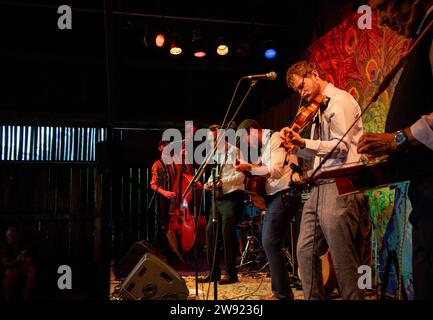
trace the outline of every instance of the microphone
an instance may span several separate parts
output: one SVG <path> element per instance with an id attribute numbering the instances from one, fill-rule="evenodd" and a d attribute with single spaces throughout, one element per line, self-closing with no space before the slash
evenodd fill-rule
<path id="1" fill-rule="evenodd" d="M 273 71 L 270 72 L 265 74 L 261 74 L 255 75 L 245 76 L 244 78 L 252 80 L 258 80 L 262 79 L 271 80 L 275 80 L 277 77 L 277 73 Z"/>

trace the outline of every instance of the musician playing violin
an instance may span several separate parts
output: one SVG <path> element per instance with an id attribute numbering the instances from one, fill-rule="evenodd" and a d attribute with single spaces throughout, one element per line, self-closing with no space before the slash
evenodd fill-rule
<path id="1" fill-rule="evenodd" d="M 310 198 L 304 205 L 297 248 L 297 254 L 305 299 L 325 299 L 320 257 L 329 249 L 334 264 L 336 276 L 342 298 L 351 300 L 362 299 L 362 294 L 357 284 L 359 276 L 357 270 L 361 263 L 361 258 L 357 252 L 357 244 L 355 240 L 358 235 L 359 223 L 367 223 L 369 216 L 365 199 L 363 194 L 344 196 L 339 196 L 335 182 L 330 182 L 313 187 Z M 281 130 L 280 135 L 286 145 L 288 151 L 302 158 L 314 160 L 314 169 L 318 166 L 321 161 L 335 146 L 361 112 L 359 105 L 349 93 L 337 88 L 332 84 L 325 80 L 325 74 L 315 64 L 306 61 L 302 61 L 288 68 L 286 81 L 288 85 L 310 104 L 319 96 L 326 98 L 321 100 L 328 101 L 327 105 L 321 105 L 313 121 L 310 140 L 303 138 L 295 128 L 285 128 Z M 357 152 L 357 143 L 363 132 L 362 119 L 356 125 L 339 145 L 324 166 L 334 166 L 359 161 L 361 156 Z"/>

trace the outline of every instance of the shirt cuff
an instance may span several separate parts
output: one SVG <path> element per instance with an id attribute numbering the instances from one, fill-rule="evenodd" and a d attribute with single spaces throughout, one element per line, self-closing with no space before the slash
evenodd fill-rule
<path id="1" fill-rule="evenodd" d="M 423 117 L 412 125 L 410 128 L 412 134 L 416 140 L 425 145 L 429 148 L 433 150 L 433 130 L 429 125 L 426 119 Z"/>
<path id="2" fill-rule="evenodd" d="M 320 142 L 319 140 L 315 140 L 305 139 L 305 148 L 303 149 L 315 150 L 313 151 L 318 151 L 320 146 Z"/>
<path id="3" fill-rule="evenodd" d="M 265 176 L 269 174 L 269 170 L 267 166 L 261 165 L 263 166 L 257 167 L 253 167 L 251 171 L 251 173 L 252 175 Z"/>

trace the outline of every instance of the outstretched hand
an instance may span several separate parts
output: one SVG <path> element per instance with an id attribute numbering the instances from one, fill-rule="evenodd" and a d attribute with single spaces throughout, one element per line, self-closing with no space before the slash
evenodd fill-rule
<path id="1" fill-rule="evenodd" d="M 397 150 L 397 144 L 394 139 L 395 133 L 365 133 L 359 140 L 357 149 L 358 153 L 363 154 L 367 154 L 375 156 L 380 156 L 389 154 Z"/>

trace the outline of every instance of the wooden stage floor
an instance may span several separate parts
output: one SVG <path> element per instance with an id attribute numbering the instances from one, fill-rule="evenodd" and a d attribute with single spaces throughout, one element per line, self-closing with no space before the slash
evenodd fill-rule
<path id="1" fill-rule="evenodd" d="M 266 272 L 256 272 L 250 273 L 240 273 L 238 276 L 239 282 L 232 284 L 217 286 L 217 296 L 218 300 L 273 300 L 269 298 L 272 294 L 271 289 L 271 280 L 269 276 Z M 214 300 L 214 283 L 198 283 L 198 295 L 196 295 L 196 289 L 195 274 L 192 272 L 178 271 L 178 274 L 184 279 L 189 291 L 189 295 L 188 300 Z M 117 293 L 123 281 L 115 278 L 114 273 L 112 273 L 110 286 L 111 290 L 110 298 L 114 300 L 118 299 Z M 296 300 L 304 300 L 303 291 L 296 288 L 292 288 Z M 200 271 L 199 276 L 206 274 Z"/>

